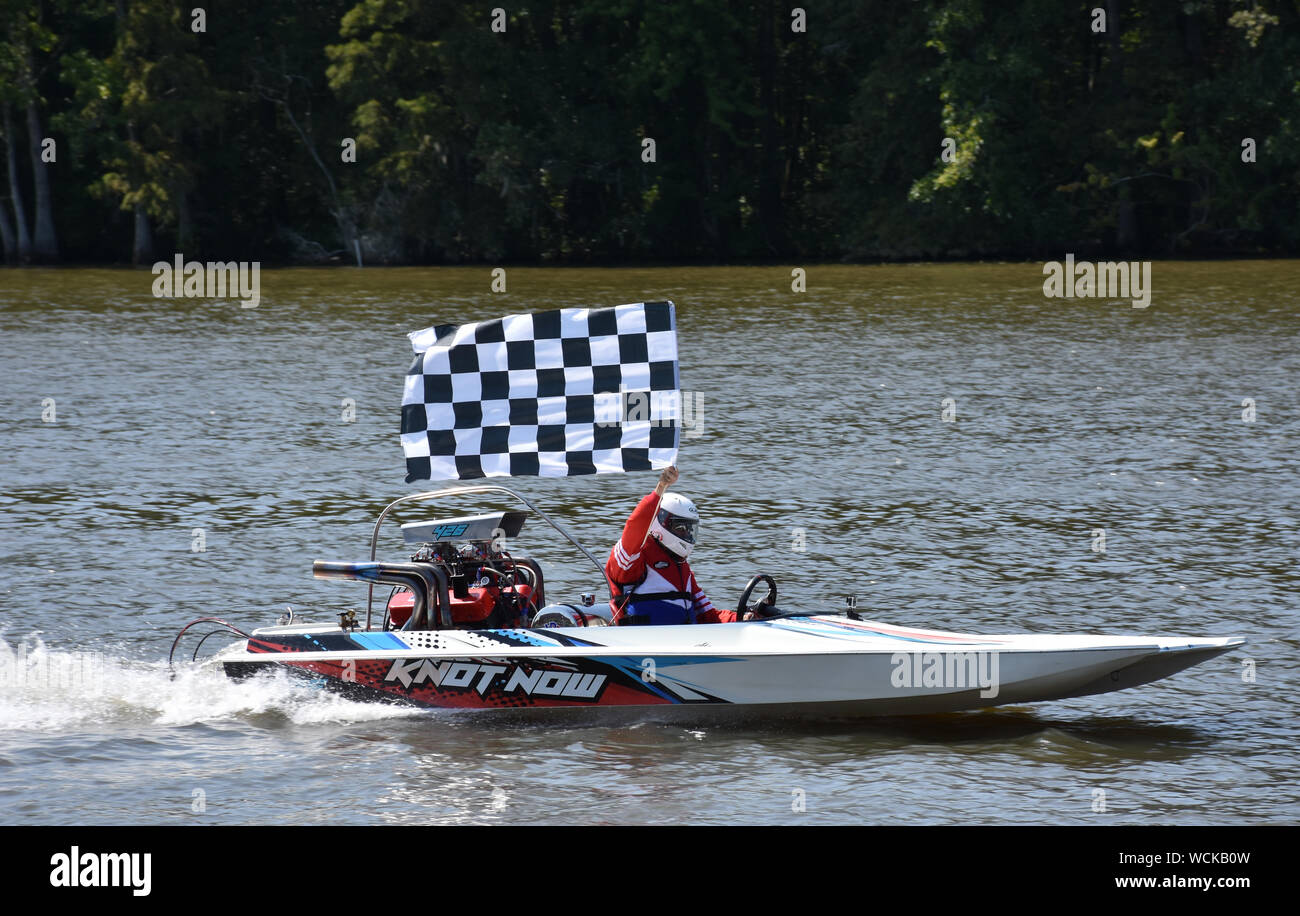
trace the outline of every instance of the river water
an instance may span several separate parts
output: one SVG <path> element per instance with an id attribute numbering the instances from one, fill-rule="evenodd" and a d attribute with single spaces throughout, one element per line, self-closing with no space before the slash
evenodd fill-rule
<path id="1" fill-rule="evenodd" d="M 99 824 L 296 823 L 1056 823 L 1071 824 L 1294 823 L 1300 815 L 1300 729 L 1296 714 L 1300 531 L 1300 270 L 1294 262 L 1155 263 L 1152 304 L 1043 297 L 1041 265 L 810 266 L 806 292 L 791 292 L 791 268 L 508 269 L 508 292 L 492 293 L 490 269 L 263 270 L 258 308 L 220 299 L 155 300 L 147 270 L 0 270 L 0 560 L 0 823 Z M 189 619 L 213 613 L 246 627 L 271 624 L 287 604 L 320 620 L 359 603 L 357 586 L 311 579 L 311 560 L 363 558 L 375 513 L 393 497 L 428 486 L 405 484 L 397 417 L 412 329 L 556 307 L 666 299 L 677 302 L 682 384 L 702 407 L 699 428 L 682 441 L 678 490 L 694 498 L 705 517 L 693 567 L 715 604 L 729 608 L 753 571 L 777 577 L 784 605 L 841 607 L 851 595 L 873 620 L 958 631 L 1242 635 L 1249 645 L 1156 684 L 1103 696 L 970 713 L 893 720 L 732 725 L 527 725 L 362 704 L 271 678 L 237 685 L 201 664 L 167 675 L 171 637 Z M 602 557 L 654 474 L 517 482 Z M 555 598 L 598 589 L 591 569 L 535 522 L 521 534 L 522 549 L 542 558 Z"/>

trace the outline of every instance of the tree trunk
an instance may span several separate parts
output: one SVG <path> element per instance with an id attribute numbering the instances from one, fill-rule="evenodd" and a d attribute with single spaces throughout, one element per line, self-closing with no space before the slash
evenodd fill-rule
<path id="1" fill-rule="evenodd" d="M 8 212 L 0 206 L 0 242 L 3 246 L 3 257 L 5 263 L 13 263 L 17 258 L 16 241 Z"/>
<path id="2" fill-rule="evenodd" d="M 1117 245 L 1122 252 L 1131 252 L 1136 250 L 1140 239 L 1135 202 L 1130 198 L 1128 189 L 1126 188 L 1120 192 L 1118 206 Z"/>
<path id="3" fill-rule="evenodd" d="M 177 251 L 185 254 L 190 258 L 197 258 L 199 253 L 193 235 L 193 221 L 188 192 L 183 189 L 176 188 L 174 192 L 177 209 L 177 235 L 176 239 Z"/>
<path id="4" fill-rule="evenodd" d="M 138 266 L 152 264 L 154 255 L 154 245 L 149 218 L 142 204 L 136 204 L 134 211 L 134 232 L 132 256 L 132 264 Z"/>
<path id="5" fill-rule="evenodd" d="M 154 242 L 147 212 L 142 204 L 137 203 L 134 208 L 134 227 L 132 253 L 132 264 L 136 266 L 152 263 L 154 254 Z M 136 136 L 134 122 L 128 121 L 126 126 L 128 141 L 132 149 L 136 148 Z M 124 15 L 119 1 L 119 22 Z"/>
<path id="6" fill-rule="evenodd" d="M 1123 53 L 1118 0 L 1107 0 L 1106 24 L 1110 48 L 1109 71 L 1109 107 L 1117 116 L 1123 112 L 1128 93 L 1123 74 Z M 1119 190 L 1116 233 L 1116 245 L 1121 252 L 1132 252 L 1140 249 L 1142 241 L 1137 215 L 1140 190 L 1136 183 L 1125 185 Z"/>
<path id="7" fill-rule="evenodd" d="M 1112 98 L 1117 99 L 1126 97 L 1127 93 L 1123 73 L 1121 32 L 1118 0 L 1107 0 L 1106 17 L 1106 26 L 1110 49 L 1110 86 Z"/>
<path id="8" fill-rule="evenodd" d="M 36 216 L 33 252 L 37 259 L 47 262 L 57 261 L 59 257 L 47 163 L 42 160 L 41 154 L 42 132 L 36 105 L 34 100 L 27 105 L 27 122 L 34 183 Z"/>
<path id="9" fill-rule="evenodd" d="M 775 91 L 777 52 L 774 20 L 777 13 L 769 0 L 759 6 L 760 19 L 759 38 L 760 143 L 761 147 L 759 206 L 761 227 L 770 254 L 781 255 L 785 250 L 785 229 L 781 190 L 781 162 L 782 156 L 776 110 Z"/>
<path id="10" fill-rule="evenodd" d="M 3 247 L 3 257 L 6 264 L 14 263 L 18 257 L 16 236 L 8 212 L 4 207 L 0 204 L 0 243 Z"/>
<path id="11" fill-rule="evenodd" d="M 15 230 L 18 260 L 24 264 L 30 260 L 32 252 L 32 246 L 22 194 L 17 165 L 15 135 L 9 105 L 3 105 L 3 118 L 7 152 L 7 167 L 11 198 L 15 217 Z"/>
<path id="12" fill-rule="evenodd" d="M 325 177 L 329 189 L 330 199 L 330 212 L 336 222 L 344 248 L 351 253 L 358 236 L 358 229 L 339 200 L 336 184 L 331 173 L 317 152 L 310 137 L 294 116 L 287 96 L 282 97 L 263 95 L 280 106 L 290 124 L 298 134 L 305 148 Z"/>

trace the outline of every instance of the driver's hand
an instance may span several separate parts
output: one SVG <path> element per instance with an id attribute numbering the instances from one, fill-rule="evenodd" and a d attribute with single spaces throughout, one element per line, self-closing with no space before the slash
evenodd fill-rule
<path id="1" fill-rule="evenodd" d="M 751 620 L 758 619 L 758 615 L 753 611 L 747 611 L 743 616 L 742 620 L 746 621 Z"/>
<path id="2" fill-rule="evenodd" d="M 663 490 L 677 482 L 679 476 L 679 472 L 675 466 L 670 466 L 663 469 L 659 479 L 659 488 Z"/>

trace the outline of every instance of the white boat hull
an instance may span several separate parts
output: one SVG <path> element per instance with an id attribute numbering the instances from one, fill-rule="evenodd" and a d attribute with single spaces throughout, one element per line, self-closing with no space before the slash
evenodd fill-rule
<path id="1" fill-rule="evenodd" d="M 282 667 L 359 696 L 458 710 L 508 710 L 615 709 L 681 713 L 696 718 L 715 712 L 773 715 L 891 716 L 941 712 L 1078 697 L 1129 688 L 1163 678 L 1244 644 L 1241 638 L 1142 637 L 1032 634 L 985 636 L 898 627 L 834 615 L 697 626 L 485 630 L 347 631 L 330 625 L 276 627 L 253 631 L 247 643 L 222 654 L 221 660 L 231 676 L 245 676 L 270 667 Z"/>

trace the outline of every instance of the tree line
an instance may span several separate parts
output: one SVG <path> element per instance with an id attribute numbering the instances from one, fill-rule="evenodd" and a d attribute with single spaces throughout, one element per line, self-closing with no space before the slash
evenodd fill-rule
<path id="1" fill-rule="evenodd" d="M 1059 256 L 1060 252 L 1190 256 L 1300 252 L 1300 3 L 1295 0 L 796 0 L 531 0 L 527 3 L 400 0 L 220 0 L 0 0 L 0 234 L 7 264 L 77 262 L 146 264 L 177 250 L 190 257 L 293 263 L 386 263 L 827 260 Z"/>

